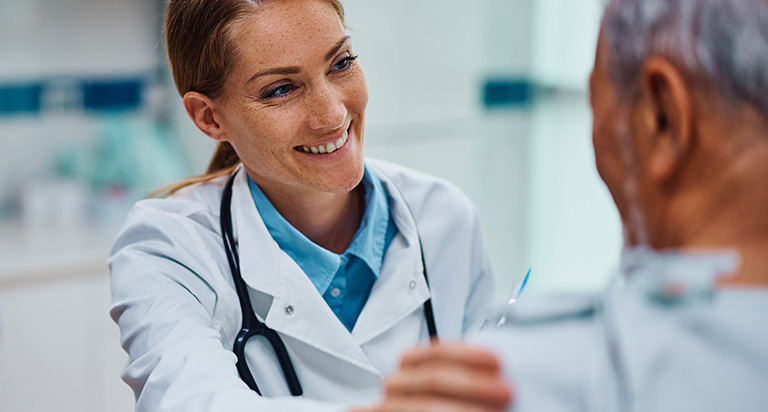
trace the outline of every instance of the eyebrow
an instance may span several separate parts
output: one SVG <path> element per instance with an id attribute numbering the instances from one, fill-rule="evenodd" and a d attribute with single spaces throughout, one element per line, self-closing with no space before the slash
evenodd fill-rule
<path id="1" fill-rule="evenodd" d="M 344 37 L 325 55 L 325 60 L 330 60 L 341 48 L 350 38 L 351 36 L 348 35 Z"/>
<path id="2" fill-rule="evenodd" d="M 297 67 L 284 67 L 282 68 L 278 68 L 268 69 L 258 72 L 251 77 L 246 83 L 248 83 L 257 78 L 263 76 L 268 75 L 281 74 L 285 75 L 290 74 L 296 74 L 302 71 Z M 351 37 L 347 35 L 334 45 L 332 49 L 325 55 L 325 61 L 330 60 L 341 48 Z"/>

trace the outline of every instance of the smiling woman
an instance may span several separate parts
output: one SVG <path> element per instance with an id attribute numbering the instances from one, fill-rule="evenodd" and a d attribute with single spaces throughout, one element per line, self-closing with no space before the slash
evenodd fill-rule
<path id="1" fill-rule="evenodd" d="M 110 256 L 113 296 L 112 318 L 119 324 L 130 361 L 122 377 L 134 390 L 140 411 L 334 410 L 381 405 L 383 380 L 397 369 L 400 356 L 412 346 L 437 338 L 454 340 L 479 327 L 493 294 L 492 280 L 474 208 L 463 194 L 447 182 L 395 165 L 363 158 L 364 125 L 368 94 L 365 78 L 344 25 L 344 11 L 336 0 L 170 0 L 166 22 L 167 47 L 175 82 L 188 115 L 198 128 L 220 144 L 206 174 L 171 187 L 166 198 L 141 200 L 132 210 Z M 483 379 L 469 379 L 456 390 L 457 380 L 434 388 L 477 398 Z M 498 375 L 498 367 L 491 365 L 476 374 Z M 496 392 L 490 404 L 505 408 Z M 268 338 L 248 340 L 254 334 Z M 398 395 L 391 387 L 386 396 Z M 406 393 L 419 384 L 402 388 Z"/>
<path id="2" fill-rule="evenodd" d="M 360 216 L 360 205 L 352 191 L 361 182 L 364 167 L 362 150 L 364 115 L 368 94 L 362 70 L 355 63 L 350 40 L 336 11 L 324 2 L 287 1 L 266 3 L 255 13 L 241 19 L 231 43 L 237 57 L 224 83 L 220 97 L 213 99 L 195 90 L 184 93 L 184 104 L 191 118 L 202 131 L 217 141 L 229 143 L 241 159 L 248 174 L 283 217 L 312 240 L 328 249 L 341 253 L 347 248 L 359 226 L 353 219 L 342 219 L 342 228 L 335 224 L 341 216 Z M 335 142 L 343 142 L 338 149 Z"/>

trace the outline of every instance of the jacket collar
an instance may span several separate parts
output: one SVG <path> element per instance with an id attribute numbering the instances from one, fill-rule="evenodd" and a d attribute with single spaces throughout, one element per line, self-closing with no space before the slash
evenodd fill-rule
<path id="1" fill-rule="evenodd" d="M 233 184 L 232 199 L 233 230 L 240 255 L 240 266 L 243 279 L 248 286 L 267 295 L 274 296 L 278 289 L 278 277 L 273 275 L 280 271 L 280 262 L 284 255 L 277 244 L 270 235 L 260 216 L 252 199 L 245 171 L 241 164 L 239 168 Z"/>
<path id="2" fill-rule="evenodd" d="M 424 276 L 424 269 L 421 258 L 421 248 L 417 225 L 414 215 L 409 204 L 395 182 L 378 166 L 373 161 L 368 164 L 378 176 L 389 199 L 390 212 L 399 232 L 388 249 L 379 280 L 374 284 L 374 288 L 352 332 L 353 336 L 361 343 L 369 341 L 393 327 L 411 313 L 418 310 L 421 314 L 421 323 L 424 316 L 420 309 L 424 302 L 431 297 L 430 289 Z"/>
<path id="3" fill-rule="evenodd" d="M 258 212 L 251 196 L 246 175 L 243 171 L 236 176 L 233 186 L 232 210 L 234 233 L 240 254 L 240 266 L 244 281 L 250 288 L 274 297 L 265 322 L 271 328 L 375 374 L 382 375 L 377 366 L 373 364 L 360 346 L 389 330 L 418 310 L 418 320 L 409 324 L 418 329 L 425 323 L 420 307 L 431 295 L 423 275 L 416 223 L 402 194 L 385 173 L 378 173 L 390 201 L 391 213 L 399 232 L 389 249 L 382 270 L 367 302 L 351 334 L 338 319 L 297 264 L 272 239 Z M 405 347 L 417 344 L 420 332 L 413 332 L 413 342 L 399 341 Z M 306 315 L 303 310 L 312 311 L 312 315 Z M 292 314 L 287 316 L 289 305 Z"/>
<path id="4" fill-rule="evenodd" d="M 273 298 L 264 322 L 267 326 L 284 335 L 294 338 L 322 351 L 377 375 L 381 374 L 370 361 L 360 346 L 352 337 L 320 295 L 314 285 L 301 269 L 277 244 L 270 235 L 260 216 L 252 199 L 245 172 L 241 170 L 236 177 L 233 185 L 232 200 L 235 234 L 240 254 L 240 266 L 243 279 L 249 287 Z"/>

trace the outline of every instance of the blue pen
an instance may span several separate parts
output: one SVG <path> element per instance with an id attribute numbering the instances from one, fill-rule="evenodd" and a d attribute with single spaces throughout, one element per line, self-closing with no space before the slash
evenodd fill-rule
<path id="1" fill-rule="evenodd" d="M 532 270 L 532 268 L 529 268 L 528 272 L 513 291 L 510 296 L 508 303 L 510 305 L 515 303 L 518 299 L 527 284 L 529 278 Z M 499 327 L 506 323 L 507 316 L 505 312 L 500 319 L 497 325 Z"/>
<path id="2" fill-rule="evenodd" d="M 508 300 L 508 304 L 512 304 L 515 303 L 527 284 L 528 279 L 531 273 L 532 268 L 529 268 L 528 272 L 512 291 Z M 499 321 L 496 327 L 503 325 L 506 321 L 506 315 L 503 315 Z M 490 319 L 486 319 L 480 329 L 482 330 L 486 328 L 490 323 Z"/>

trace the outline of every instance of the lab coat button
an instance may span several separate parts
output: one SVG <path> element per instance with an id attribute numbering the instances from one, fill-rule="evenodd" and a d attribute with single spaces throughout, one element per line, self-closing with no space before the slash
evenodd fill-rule
<path id="1" fill-rule="evenodd" d="M 412 280 L 409 284 L 409 288 L 412 290 L 416 288 L 416 284 L 417 285 L 415 280 Z"/>
<path id="2" fill-rule="evenodd" d="M 292 305 L 291 306 L 290 304 L 285 306 L 285 311 L 286 315 L 291 315 L 294 313 L 294 309 Z"/>
<path id="3" fill-rule="evenodd" d="M 331 290 L 331 296 L 333 297 L 337 297 L 339 296 L 341 292 L 339 288 L 335 288 Z"/>

